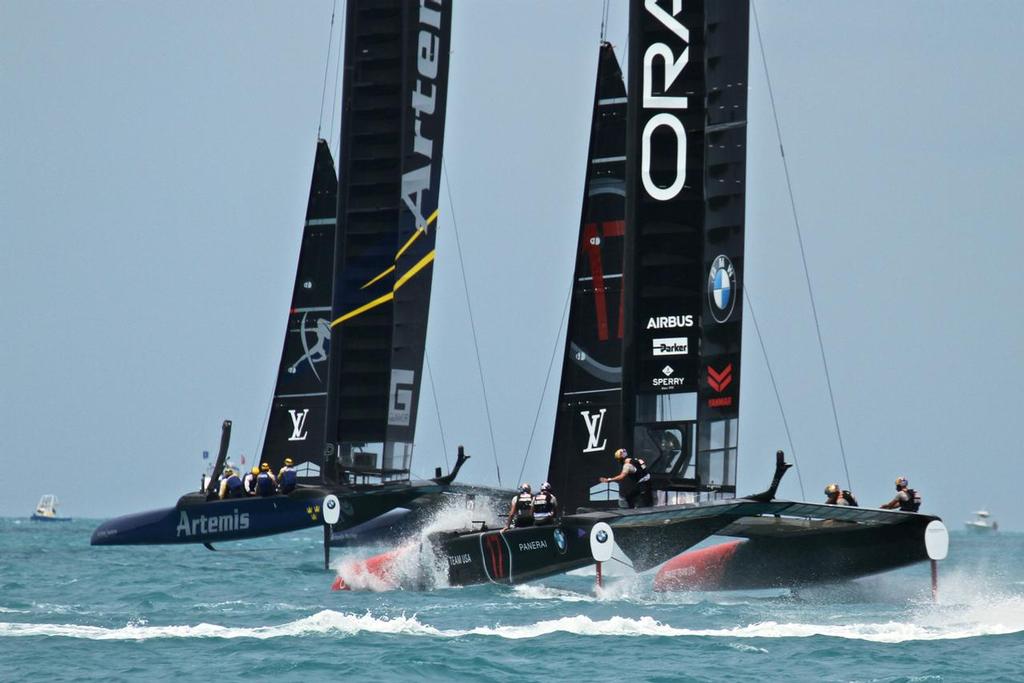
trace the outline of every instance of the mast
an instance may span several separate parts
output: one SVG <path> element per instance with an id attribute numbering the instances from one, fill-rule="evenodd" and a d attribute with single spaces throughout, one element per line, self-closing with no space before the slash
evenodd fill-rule
<path id="1" fill-rule="evenodd" d="M 334 297 L 332 306 L 330 376 L 325 444 L 347 476 L 375 476 L 381 480 L 408 479 L 420 386 L 432 273 L 446 101 L 451 21 L 450 7 L 437 0 L 350 0 L 347 9 L 338 202 L 338 230 L 335 243 Z"/>
<path id="2" fill-rule="evenodd" d="M 301 483 L 318 483 L 321 478 L 327 388 L 328 356 L 330 348 L 330 320 L 333 274 L 333 255 L 337 202 L 337 181 L 334 164 L 327 142 L 321 139 L 317 143 L 310 191 L 295 281 L 280 364 L 260 460 L 268 463 L 276 473 L 286 457 L 292 458 Z"/>
<path id="3" fill-rule="evenodd" d="M 620 442 L 621 404 L 622 302 L 622 254 L 625 225 L 625 192 L 626 92 L 621 70 L 611 45 L 605 41 L 600 48 L 575 269 L 558 404 L 548 476 L 564 510 L 571 512 L 582 506 L 597 508 L 617 506 L 618 490 L 616 485 L 595 484 L 598 478 L 609 471 L 608 461 Z"/>
<path id="4" fill-rule="evenodd" d="M 624 284 L 626 292 L 623 361 L 623 442 L 633 455 L 644 458 L 651 469 L 659 503 L 687 502 L 701 493 L 729 496 L 735 495 L 743 261 L 748 4 L 745 0 L 714 2 L 632 2 L 630 11 L 627 199 Z"/>

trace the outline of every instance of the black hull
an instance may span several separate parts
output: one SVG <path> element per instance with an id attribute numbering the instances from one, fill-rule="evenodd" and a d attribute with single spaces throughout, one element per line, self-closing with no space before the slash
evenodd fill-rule
<path id="1" fill-rule="evenodd" d="M 431 539 L 436 557 L 447 565 L 448 585 L 455 586 L 494 583 L 510 585 L 549 577 L 593 564 L 588 536 L 589 528 L 565 524 L 556 526 L 543 526 L 503 531 L 489 531 L 458 535 L 438 535 Z"/>
<path id="2" fill-rule="evenodd" d="M 187 494 L 173 507 L 122 516 L 104 522 L 92 534 L 91 545 L 128 545 L 210 543 L 253 538 L 290 532 L 323 524 L 321 509 L 324 497 L 332 493 L 339 498 L 341 517 L 335 529 L 343 529 L 368 521 L 396 507 L 406 505 L 423 496 L 441 493 L 445 487 L 432 482 L 367 487 L 364 491 L 350 487 L 300 487 L 288 495 L 207 501 L 204 493 Z"/>

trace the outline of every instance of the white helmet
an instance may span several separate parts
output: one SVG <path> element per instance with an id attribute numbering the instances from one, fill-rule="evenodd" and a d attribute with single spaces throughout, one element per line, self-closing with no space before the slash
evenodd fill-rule
<path id="1" fill-rule="evenodd" d="M 520 491 L 524 493 L 531 493 L 532 491 L 531 485 L 529 483 L 523 482 L 520 487 Z"/>
<path id="2" fill-rule="evenodd" d="M 551 487 L 550 483 L 546 482 L 544 482 L 541 486 L 540 488 L 541 492 L 547 492 L 551 491 Z"/>

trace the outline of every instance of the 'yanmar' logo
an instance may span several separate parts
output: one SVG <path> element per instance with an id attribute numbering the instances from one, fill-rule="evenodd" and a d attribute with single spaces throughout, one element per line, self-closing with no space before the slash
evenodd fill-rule
<path id="1" fill-rule="evenodd" d="M 427 158 L 423 165 L 403 174 L 401 193 L 403 201 L 415 218 L 417 227 L 422 226 L 426 229 L 427 221 L 423 214 L 423 193 L 430 192 L 432 159 L 434 148 L 433 140 L 425 136 L 423 129 L 424 118 L 434 115 L 437 104 L 438 89 L 436 84 L 440 60 L 449 47 L 441 44 L 440 28 L 442 19 L 441 3 L 436 0 L 421 0 L 419 11 L 419 33 L 416 53 L 418 77 L 411 93 L 411 106 L 414 111 L 413 134 L 413 153 Z"/>
<path id="2" fill-rule="evenodd" d="M 176 537 L 183 537 L 247 530 L 250 526 L 249 513 L 239 513 L 236 507 L 231 514 L 206 516 L 202 515 L 191 519 L 186 511 L 181 511 L 179 522 L 176 528 Z"/>

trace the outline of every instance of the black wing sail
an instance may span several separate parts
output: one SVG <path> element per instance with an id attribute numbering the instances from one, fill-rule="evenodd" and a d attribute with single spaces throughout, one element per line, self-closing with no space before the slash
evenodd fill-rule
<path id="1" fill-rule="evenodd" d="M 333 255 L 337 202 L 337 181 L 334 164 L 327 142 L 318 140 L 305 223 L 283 350 L 260 461 L 269 463 L 276 473 L 287 456 L 293 458 L 301 483 L 319 483 L 321 475 L 326 404 L 333 273 Z"/>
<path id="2" fill-rule="evenodd" d="M 625 267 L 625 314 L 623 396 L 623 441 L 650 465 L 660 502 L 688 502 L 703 492 L 729 496 L 735 493 L 743 238 L 748 2 L 738 1 L 717 3 L 688 2 L 684 7 L 650 2 L 631 4 L 630 23 L 627 224 Z"/>
<path id="3" fill-rule="evenodd" d="M 621 70 L 611 45 L 605 42 L 600 49 L 582 212 L 557 413 L 548 478 L 564 510 L 571 512 L 582 506 L 598 508 L 618 505 L 618 486 L 597 483 L 600 476 L 608 473 L 612 453 L 618 448 L 621 419 L 622 282 L 623 240 L 625 229 L 625 185 L 626 93 Z"/>
<path id="4" fill-rule="evenodd" d="M 431 0 L 364 0 L 349 2 L 347 12 L 338 206 L 339 226 L 335 250 L 335 285 L 331 327 L 333 348 L 338 351 L 331 359 L 327 443 L 339 449 L 339 463 L 346 471 L 395 479 L 408 478 L 430 294 L 446 98 L 451 19 L 449 5 Z"/>

